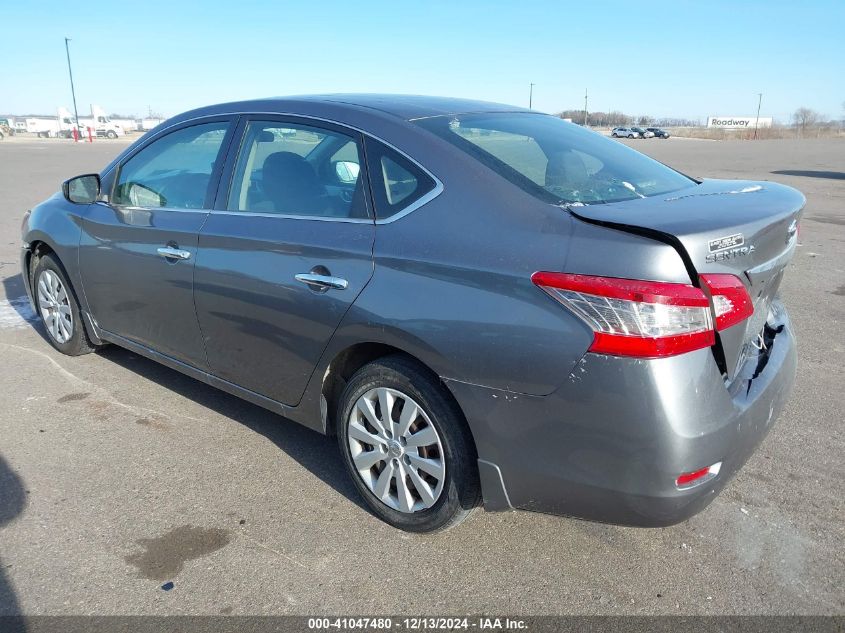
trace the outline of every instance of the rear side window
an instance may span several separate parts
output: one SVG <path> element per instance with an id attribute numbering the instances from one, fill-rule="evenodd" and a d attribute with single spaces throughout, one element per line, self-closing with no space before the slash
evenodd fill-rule
<path id="1" fill-rule="evenodd" d="M 410 160 L 383 144 L 371 139 L 366 140 L 368 166 L 371 177 L 372 190 L 378 219 L 385 219 L 395 215 L 417 203 L 437 186 L 435 180 Z"/>
<path id="2" fill-rule="evenodd" d="M 268 121 L 251 121 L 247 127 L 236 165 L 226 209 L 233 211 L 304 217 L 345 218 L 368 219 L 369 215 L 364 192 L 365 173 L 360 169 L 359 140 L 345 133 L 292 122 Z"/>
<path id="3" fill-rule="evenodd" d="M 170 133 L 156 140 L 133 156 L 120 167 L 117 181 L 111 200 L 114 205 L 152 208 L 193 209 L 206 208 L 207 195 L 212 176 L 229 123 L 224 121 L 191 126 Z"/>

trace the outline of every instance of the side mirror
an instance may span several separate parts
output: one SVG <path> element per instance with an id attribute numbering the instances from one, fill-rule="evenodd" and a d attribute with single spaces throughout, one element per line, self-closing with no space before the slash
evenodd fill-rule
<path id="1" fill-rule="evenodd" d="M 349 161 L 339 161 L 335 163 L 335 168 L 338 179 L 343 183 L 348 184 L 356 182 L 360 171 L 360 167 L 357 163 Z"/>
<path id="2" fill-rule="evenodd" d="M 77 204 L 89 204 L 96 201 L 100 192 L 100 178 L 98 174 L 88 174 L 72 178 L 64 182 L 62 186 L 63 196 L 70 202 Z"/>

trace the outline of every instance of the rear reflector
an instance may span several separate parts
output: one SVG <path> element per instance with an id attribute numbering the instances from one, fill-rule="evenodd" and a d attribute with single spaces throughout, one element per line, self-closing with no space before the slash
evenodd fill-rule
<path id="1" fill-rule="evenodd" d="M 699 276 L 701 281 L 709 290 L 712 296 L 714 312 L 716 317 L 716 331 L 722 331 L 750 317 L 754 310 L 751 299 L 742 281 L 737 277 L 731 274 L 703 274 Z"/>
<path id="2" fill-rule="evenodd" d="M 690 285 L 549 272 L 537 272 L 532 275 L 533 282 L 589 325 L 595 334 L 589 350 L 597 353 L 645 358 L 653 358 L 671 356 L 711 346 L 715 341 L 709 300 L 701 290 Z"/>
<path id="3" fill-rule="evenodd" d="M 722 462 L 718 462 L 710 466 L 693 472 L 683 473 L 678 476 L 675 483 L 679 489 L 689 488 L 706 482 L 718 475 Z"/>

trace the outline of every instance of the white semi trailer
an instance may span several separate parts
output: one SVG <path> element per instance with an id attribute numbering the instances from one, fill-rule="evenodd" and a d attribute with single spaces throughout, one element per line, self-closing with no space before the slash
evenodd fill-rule
<path id="1" fill-rule="evenodd" d="M 39 137 L 51 138 L 58 137 L 71 137 L 75 127 L 75 123 L 72 115 L 66 108 L 60 107 L 58 109 L 56 118 L 36 117 L 26 118 L 25 123 L 27 132 L 36 134 Z"/>
<path id="2" fill-rule="evenodd" d="M 125 131 L 122 126 L 112 121 L 102 108 L 96 105 L 91 105 L 91 117 L 80 120 L 80 125 L 83 130 L 88 127 L 92 128 L 94 134 L 99 137 L 117 138 L 125 135 Z"/>

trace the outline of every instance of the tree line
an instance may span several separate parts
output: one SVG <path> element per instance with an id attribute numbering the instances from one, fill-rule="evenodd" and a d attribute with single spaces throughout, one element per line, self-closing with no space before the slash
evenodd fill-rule
<path id="1" fill-rule="evenodd" d="M 596 111 L 586 113 L 588 125 L 600 127 L 613 127 L 634 125 L 649 126 L 661 126 L 688 127 L 700 125 L 700 121 L 696 120 L 674 117 L 654 117 L 646 115 L 632 116 L 616 110 L 608 112 Z M 583 109 L 578 110 L 570 109 L 556 113 L 560 118 L 571 119 L 574 123 L 584 124 L 585 114 Z"/>
<path id="2" fill-rule="evenodd" d="M 578 124 L 584 124 L 586 114 L 586 122 L 588 126 L 603 127 L 617 127 L 634 125 L 645 126 L 688 127 L 697 127 L 705 124 L 700 120 L 672 117 L 655 117 L 647 115 L 629 115 L 620 111 L 600 112 L 586 112 L 582 109 L 567 109 L 556 113 L 560 118 L 569 119 Z M 800 107 L 791 116 L 791 124 L 803 133 L 809 129 L 841 126 L 845 121 L 841 120 L 829 119 L 815 110 L 805 107 Z M 845 101 L 842 108 L 845 109 Z"/>

